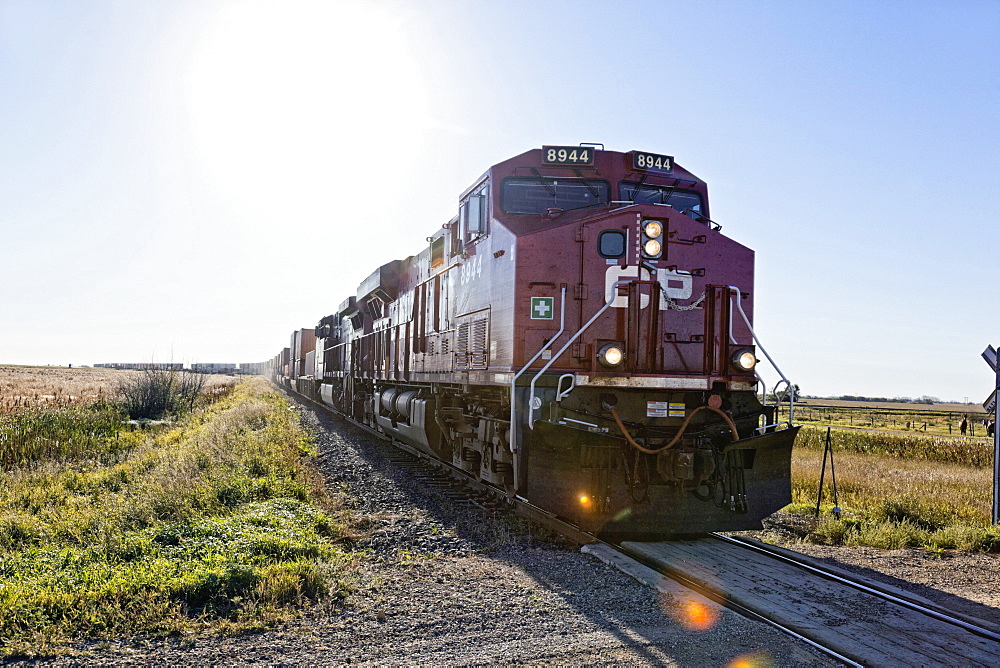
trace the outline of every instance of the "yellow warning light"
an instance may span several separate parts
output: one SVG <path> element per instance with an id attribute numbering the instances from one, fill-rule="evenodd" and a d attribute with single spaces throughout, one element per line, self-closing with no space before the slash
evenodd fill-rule
<path id="1" fill-rule="evenodd" d="M 582 505 L 589 505 L 591 500 L 588 496 L 584 495 L 579 498 L 579 500 Z"/>

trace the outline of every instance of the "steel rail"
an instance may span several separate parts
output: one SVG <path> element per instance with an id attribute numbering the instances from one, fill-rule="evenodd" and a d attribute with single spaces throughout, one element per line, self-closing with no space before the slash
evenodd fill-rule
<path id="1" fill-rule="evenodd" d="M 828 656 L 849 666 L 862 668 L 863 664 L 859 663 L 779 622 L 728 597 L 723 593 L 689 576 L 679 569 L 665 565 L 651 558 L 631 550 L 621 545 L 597 540 L 643 565 L 673 580 L 681 585 L 698 593 L 728 609 L 747 618 L 762 623 L 804 643 Z"/>
<path id="2" fill-rule="evenodd" d="M 732 537 L 717 533 L 710 533 L 709 535 L 728 544 L 735 545 L 757 552 L 824 578 L 848 586 L 865 593 L 955 626 L 986 639 L 1000 642 L 1000 634 L 983 627 L 952 616 L 934 609 L 849 578 L 801 561 L 795 558 L 770 549 L 765 546 L 749 542 L 743 539 Z"/>

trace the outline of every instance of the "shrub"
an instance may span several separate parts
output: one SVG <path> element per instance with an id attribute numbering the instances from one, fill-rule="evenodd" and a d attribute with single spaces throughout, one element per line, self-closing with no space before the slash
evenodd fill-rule
<path id="1" fill-rule="evenodd" d="M 205 376 L 201 374 L 159 369 L 147 369 L 141 373 L 123 380 L 118 384 L 117 391 L 121 399 L 123 408 L 131 419 L 159 419 L 169 416 L 180 416 L 192 410 L 205 385 Z"/>
<path id="2" fill-rule="evenodd" d="M 903 498 L 882 499 L 880 503 L 870 514 L 873 519 L 880 522 L 899 523 L 908 523 L 919 528 L 932 531 L 943 527 L 948 524 L 948 517 L 936 517 L 937 513 L 934 508 L 930 508 L 915 499 Z"/>
<path id="3" fill-rule="evenodd" d="M 839 520 L 831 516 L 824 516 L 819 522 L 815 529 L 809 534 L 808 539 L 811 542 L 828 545 L 843 545 L 848 539 L 848 535 L 852 533 L 857 533 L 857 522 L 850 520 Z"/>

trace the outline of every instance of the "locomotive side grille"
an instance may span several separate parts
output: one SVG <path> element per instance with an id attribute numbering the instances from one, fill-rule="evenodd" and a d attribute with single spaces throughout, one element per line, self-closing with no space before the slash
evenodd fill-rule
<path id="1" fill-rule="evenodd" d="M 456 349 L 455 364 L 457 369 L 468 369 L 470 360 L 469 355 L 469 338 L 470 322 L 463 322 L 458 327 L 456 337 Z"/>
<path id="2" fill-rule="evenodd" d="M 481 319 L 471 323 L 469 359 L 470 359 L 470 368 L 475 369 L 486 369 L 488 366 L 488 319 Z"/>
<path id="3" fill-rule="evenodd" d="M 461 323 L 458 326 L 455 341 L 455 369 L 488 369 L 489 354 L 488 345 L 488 328 L 489 321 L 488 317 Z"/>

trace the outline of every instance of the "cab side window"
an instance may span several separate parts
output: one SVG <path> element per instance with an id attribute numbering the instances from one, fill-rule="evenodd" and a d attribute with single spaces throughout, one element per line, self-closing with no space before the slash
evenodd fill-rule
<path id="1" fill-rule="evenodd" d="M 464 243 L 468 243 L 487 234 L 488 208 L 488 184 L 484 183 L 471 192 L 460 204 L 460 213 L 461 235 Z"/>
<path id="2" fill-rule="evenodd" d="M 444 259 L 445 241 L 444 236 L 439 236 L 431 240 L 430 245 L 430 268 L 436 268 L 444 264 Z"/>

